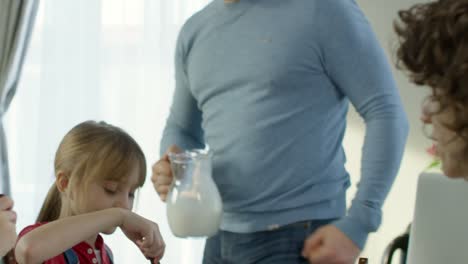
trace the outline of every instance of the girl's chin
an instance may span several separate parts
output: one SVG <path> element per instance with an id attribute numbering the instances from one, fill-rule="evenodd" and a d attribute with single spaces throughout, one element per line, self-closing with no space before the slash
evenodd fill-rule
<path id="1" fill-rule="evenodd" d="M 468 171 L 465 171 L 460 168 L 456 167 L 458 168 L 448 166 L 443 163 L 442 168 L 442 170 L 447 177 L 455 179 L 458 178 L 467 178 L 468 172 Z"/>

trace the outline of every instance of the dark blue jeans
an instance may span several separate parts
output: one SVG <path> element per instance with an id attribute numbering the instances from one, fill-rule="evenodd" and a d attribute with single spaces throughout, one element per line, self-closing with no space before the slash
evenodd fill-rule
<path id="1" fill-rule="evenodd" d="M 301 255 L 305 239 L 318 228 L 329 223 L 335 219 L 328 220 L 316 220 L 300 222 L 280 227 L 271 231 L 266 231 L 243 234 L 224 231 L 220 231 L 214 236 L 207 239 L 204 252 L 203 264 L 301 264 L 309 263 Z"/>

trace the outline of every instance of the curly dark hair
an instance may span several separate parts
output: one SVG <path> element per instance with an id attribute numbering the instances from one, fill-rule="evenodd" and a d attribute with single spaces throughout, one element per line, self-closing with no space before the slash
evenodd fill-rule
<path id="1" fill-rule="evenodd" d="M 427 3 L 415 5 L 406 10 L 399 11 L 399 21 L 395 21 L 394 28 L 398 36 L 399 44 L 397 52 L 397 68 L 406 69 L 412 82 L 419 85 L 431 86 L 432 94 L 429 98 L 439 104 L 439 110 L 429 114 L 436 114 L 446 109 L 452 110 L 454 114 L 454 121 L 445 125 L 468 143 L 468 0 L 439 0 Z M 468 146 L 465 152 L 468 153 Z"/>

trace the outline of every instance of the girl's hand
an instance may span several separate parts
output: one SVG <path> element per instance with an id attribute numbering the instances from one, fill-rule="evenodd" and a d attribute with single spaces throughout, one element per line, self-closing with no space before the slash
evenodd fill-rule
<path id="1" fill-rule="evenodd" d="M 157 224 L 149 220 L 129 211 L 127 211 L 124 216 L 122 224 L 120 227 L 124 234 L 139 247 L 144 256 L 150 259 L 154 259 L 154 263 L 157 263 L 163 256 L 165 248 L 165 244 L 161 235 Z"/>
<path id="2" fill-rule="evenodd" d="M 0 199 L 0 235 L 1 239 L 0 244 L 0 257 L 4 256 L 7 252 L 9 250 L 13 247 L 16 241 L 16 213 L 12 210 L 13 202 L 10 198 L 6 196 L 2 196 Z"/>

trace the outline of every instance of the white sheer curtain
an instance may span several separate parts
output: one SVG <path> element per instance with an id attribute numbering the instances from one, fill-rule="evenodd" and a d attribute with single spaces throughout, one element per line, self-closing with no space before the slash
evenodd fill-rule
<path id="1" fill-rule="evenodd" d="M 37 21 L 18 92 L 5 119 L 10 148 L 12 191 L 19 217 L 18 229 L 33 223 L 47 191 L 53 180 L 53 163 L 54 153 L 62 137 L 72 126 L 87 119 L 104 120 L 127 130 L 141 144 L 150 166 L 158 157 L 159 141 L 171 100 L 174 85 L 173 74 L 173 57 L 176 38 L 180 27 L 187 18 L 206 4 L 209 0 L 42 0 Z M 152 188 L 149 177 L 139 196 L 136 211 L 160 224 L 162 233 L 168 243 L 163 263 L 200 263 L 204 240 L 183 240 L 173 237 L 167 224 L 164 204 L 160 202 Z M 146 263 L 136 247 L 121 234 L 121 232 L 106 238 L 114 252 L 116 263 Z"/>

